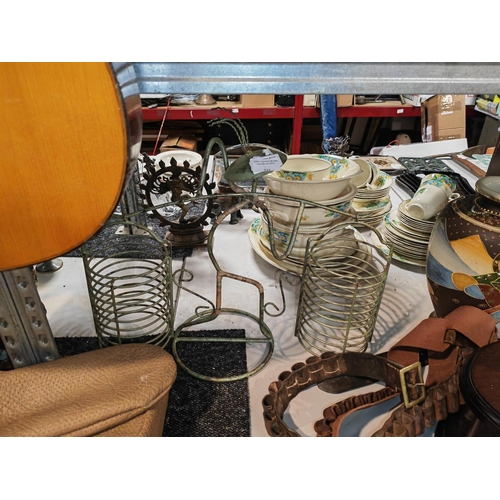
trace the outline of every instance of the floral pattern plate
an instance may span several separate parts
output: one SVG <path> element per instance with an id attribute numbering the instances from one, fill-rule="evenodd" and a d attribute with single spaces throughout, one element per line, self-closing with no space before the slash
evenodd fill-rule
<path id="1" fill-rule="evenodd" d="M 352 208 L 357 212 L 372 212 L 382 211 L 390 202 L 390 196 L 386 196 L 380 199 L 363 201 L 355 199 L 352 203 Z"/>

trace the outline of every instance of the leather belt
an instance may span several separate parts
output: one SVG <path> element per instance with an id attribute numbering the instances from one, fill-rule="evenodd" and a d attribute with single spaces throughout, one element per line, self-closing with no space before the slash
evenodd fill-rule
<path id="1" fill-rule="evenodd" d="M 458 379 L 461 368 L 466 358 L 477 348 L 498 340 L 496 324 L 489 314 L 471 306 L 461 306 L 444 318 L 429 318 L 423 321 L 386 353 L 378 355 L 363 353 L 326 353 L 308 358 L 304 363 L 297 363 L 288 371 L 284 372 L 269 387 L 269 393 L 263 398 L 264 418 L 267 431 L 270 436 L 300 436 L 283 422 L 283 416 L 291 400 L 300 392 L 316 384 L 326 384 L 330 392 L 344 392 L 376 382 L 385 382 L 385 388 L 365 394 L 356 395 L 334 404 L 324 410 L 322 419 L 316 422 L 314 427 L 318 437 L 337 436 L 342 422 L 348 416 L 355 412 L 398 397 L 400 401 L 383 426 L 373 436 L 417 436 L 440 420 L 457 411 L 463 402 L 460 395 Z M 424 383 L 421 365 L 428 365 L 428 372 Z"/>

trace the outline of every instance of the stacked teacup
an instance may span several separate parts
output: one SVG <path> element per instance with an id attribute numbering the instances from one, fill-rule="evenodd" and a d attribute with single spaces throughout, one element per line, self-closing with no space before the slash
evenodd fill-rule
<path id="1" fill-rule="evenodd" d="M 392 207 L 390 196 L 390 192 L 392 184 L 392 179 L 390 175 L 380 170 L 377 164 L 368 160 L 358 159 L 353 160 L 360 165 L 363 174 L 358 177 L 358 191 L 352 205 L 352 207 L 357 216 L 357 220 L 366 224 L 376 226 L 384 219 L 385 215 L 391 211 Z"/>
<path id="2" fill-rule="evenodd" d="M 294 239 L 291 251 L 286 260 L 299 265 L 303 262 L 308 238 L 318 238 L 331 227 L 345 222 L 354 221 L 351 207 L 358 188 L 351 182 L 360 172 L 359 165 L 349 159 L 331 155 L 291 155 L 280 169 L 263 176 L 267 186 L 265 193 L 273 196 L 261 197 L 267 208 L 267 215 L 261 208 L 261 218 L 258 232 L 261 244 L 266 248 L 268 258 L 271 247 L 269 221 L 272 225 L 275 250 L 279 255 L 285 255 L 290 239 Z M 299 219 L 299 210 L 301 206 L 301 200 L 305 201 L 303 211 Z M 296 229 L 295 236 L 293 233 L 294 225 Z"/>
<path id="3" fill-rule="evenodd" d="M 418 189 L 415 193 L 413 197 L 407 205 L 408 213 L 413 217 L 424 220 L 429 220 L 434 217 L 452 200 L 460 196 L 458 193 L 454 193 L 456 188 L 456 184 L 454 180 L 444 174 L 435 173 L 426 175 L 422 180 Z"/>
<path id="4" fill-rule="evenodd" d="M 404 200 L 397 209 L 386 216 L 383 222 L 382 231 L 385 242 L 391 244 L 394 249 L 393 257 L 400 261 L 416 265 L 425 266 L 428 246 L 431 233 L 437 216 L 451 200 L 458 198 L 459 194 L 455 192 L 456 184 L 454 180 L 445 174 L 435 173 L 426 175 L 422 180 L 412 199 Z"/>

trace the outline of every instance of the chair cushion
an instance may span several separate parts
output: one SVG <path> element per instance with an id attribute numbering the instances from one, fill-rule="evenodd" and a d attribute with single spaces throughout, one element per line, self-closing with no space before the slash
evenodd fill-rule
<path id="1" fill-rule="evenodd" d="M 0 372 L 0 436 L 74 436 L 117 435 L 112 430 L 121 426 L 129 436 L 140 429 L 137 435 L 151 435 L 146 426 L 153 425 L 153 434 L 157 435 L 160 421 L 164 420 L 169 392 L 176 377 L 177 367 L 173 357 L 160 347 L 148 344 L 129 344 L 105 348 L 15 370 Z M 137 418 L 138 427 L 129 422 Z"/>

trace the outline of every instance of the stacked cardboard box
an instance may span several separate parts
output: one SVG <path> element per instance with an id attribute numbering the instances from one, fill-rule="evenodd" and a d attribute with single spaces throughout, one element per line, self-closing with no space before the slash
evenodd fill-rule
<path id="1" fill-rule="evenodd" d="M 267 107 L 275 105 L 275 98 L 274 94 L 240 94 L 240 103 L 242 107 L 252 108 L 255 107 Z"/>
<path id="2" fill-rule="evenodd" d="M 449 95 L 436 95 L 426 100 L 421 103 L 421 119 L 422 141 L 428 142 L 466 138 L 466 114 L 465 95 L 447 94 Z"/>
<path id="3" fill-rule="evenodd" d="M 337 98 L 337 107 L 349 107 L 354 105 L 354 95 L 342 94 L 336 96 Z"/>

